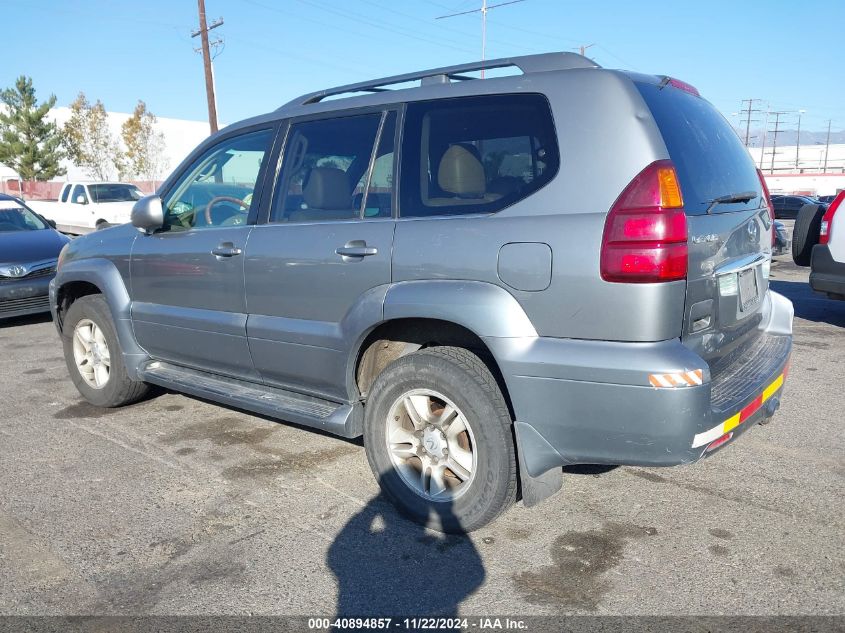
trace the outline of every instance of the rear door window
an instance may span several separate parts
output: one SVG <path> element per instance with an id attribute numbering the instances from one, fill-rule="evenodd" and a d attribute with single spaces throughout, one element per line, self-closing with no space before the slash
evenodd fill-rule
<path id="1" fill-rule="evenodd" d="M 636 82 L 637 87 L 655 119 L 679 177 L 686 213 L 690 215 L 705 214 L 713 198 L 752 191 L 757 192 L 757 197 L 746 203 L 719 204 L 712 209 L 712 213 L 740 211 L 759 208 L 763 204 L 761 186 L 755 164 L 734 130 L 719 112 L 706 100 L 674 87 Z"/>
<path id="2" fill-rule="evenodd" d="M 548 102 L 542 95 L 522 94 L 518 95 L 496 95 L 412 103 L 408 104 L 402 154 L 401 216 L 410 217 L 494 213 L 532 194 L 551 180 L 557 172 L 560 160 L 554 126 Z"/>
<path id="3" fill-rule="evenodd" d="M 373 113 L 297 122 L 291 126 L 286 143 L 276 199 L 271 216 L 271 222 L 315 222 L 359 219 L 363 217 L 390 216 L 393 174 L 393 142 L 395 127 L 395 113 L 372 112 Z M 380 128 L 382 132 L 381 142 L 376 145 Z M 368 185 L 371 193 L 367 197 Z"/>

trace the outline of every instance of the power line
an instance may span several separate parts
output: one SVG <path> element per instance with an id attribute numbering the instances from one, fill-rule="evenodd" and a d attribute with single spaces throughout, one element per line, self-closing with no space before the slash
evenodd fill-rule
<path id="1" fill-rule="evenodd" d="M 316 8 L 328 13 L 342 17 L 347 20 L 357 22 L 372 27 L 400 35 L 404 38 L 409 38 L 428 43 L 450 48 L 464 52 L 473 52 L 469 49 L 461 46 L 457 46 L 442 40 L 438 41 L 430 38 L 422 37 L 416 33 L 407 29 L 400 29 L 391 24 L 371 17 L 365 18 L 360 18 L 355 14 L 339 9 L 327 7 L 311 0 L 297 0 L 299 3 Z"/>
<path id="2" fill-rule="evenodd" d="M 578 50 L 581 56 L 585 56 L 586 52 L 587 49 L 597 45 L 594 43 L 587 45 L 580 45 L 577 49 L 573 48 L 572 50 Z"/>
<path id="3" fill-rule="evenodd" d="M 768 113 L 775 116 L 774 130 L 769 130 L 773 135 L 773 142 L 771 162 L 770 173 L 774 174 L 774 166 L 777 143 L 777 137 L 780 131 L 780 119 L 781 115 L 791 114 L 791 111 L 776 111 Z"/>
<path id="4" fill-rule="evenodd" d="M 436 17 L 437 20 L 480 12 L 482 18 L 481 59 L 482 63 L 486 58 L 486 47 L 487 15 L 489 10 L 508 5 L 524 2 L 526 0 L 510 0 L 489 6 L 487 0 L 482 0 L 482 5 L 480 9 L 465 11 Z M 482 67 L 481 74 L 482 80 L 485 74 Z"/>
<path id="5" fill-rule="evenodd" d="M 224 20 L 220 17 L 209 26 L 207 23 L 205 5 L 204 0 L 198 0 L 199 26 L 197 30 L 193 31 L 191 37 L 201 36 L 201 43 L 207 98 L 209 122 L 210 130 L 212 134 L 218 132 L 218 125 L 215 93 L 213 71 L 208 34 L 209 31 L 222 25 Z"/>
<path id="6" fill-rule="evenodd" d="M 747 148 L 751 137 L 750 134 L 750 126 L 752 122 L 758 122 L 760 119 L 751 119 L 753 113 L 762 112 L 762 110 L 758 108 L 753 108 L 754 103 L 757 102 L 763 103 L 761 99 L 756 99 L 750 98 L 741 101 L 742 105 L 747 104 L 747 108 L 741 110 L 745 116 L 744 120 L 746 129 L 744 143 Z"/>
<path id="7" fill-rule="evenodd" d="M 425 24 L 430 25 L 430 21 L 396 9 L 371 0 L 360 0 L 363 2 L 380 9 L 411 20 Z M 516 44 L 512 42 L 499 39 L 488 38 L 488 41 L 523 50 L 531 51 L 536 49 L 527 47 L 521 44 Z M 461 29 L 451 28 L 444 26 L 439 26 L 440 30 L 446 31 L 460 35 L 464 40 L 466 37 L 466 31 Z M 442 5 L 436 5 L 445 8 L 449 8 Z"/>
<path id="8" fill-rule="evenodd" d="M 830 136 L 831 124 L 832 122 L 829 118 L 828 122 L 826 143 L 824 159 L 823 173 L 826 173 L 827 169 L 828 161 L 828 156 L 830 140 Z"/>

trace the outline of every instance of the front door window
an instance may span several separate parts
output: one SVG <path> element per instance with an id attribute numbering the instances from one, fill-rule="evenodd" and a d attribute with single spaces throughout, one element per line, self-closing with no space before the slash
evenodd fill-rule
<path id="1" fill-rule="evenodd" d="M 273 136 L 273 130 L 267 129 L 224 140 L 204 154 L 185 174 L 164 201 L 165 211 L 165 228 L 171 230 L 200 229 L 224 226 L 237 226 L 245 224 L 252 204 L 258 177 Z"/>

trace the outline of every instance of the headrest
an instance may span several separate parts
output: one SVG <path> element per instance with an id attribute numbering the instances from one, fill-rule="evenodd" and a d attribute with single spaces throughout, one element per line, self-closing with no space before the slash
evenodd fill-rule
<path id="1" fill-rule="evenodd" d="M 351 207 L 351 188 L 347 174 L 341 169 L 326 167 L 315 167 L 310 170 L 303 192 L 303 200 L 310 209 L 346 209 Z"/>
<path id="2" fill-rule="evenodd" d="M 438 184 L 441 189 L 447 192 L 466 197 L 483 197 L 486 190 L 485 172 L 481 162 L 470 149 L 462 145 L 451 145 L 441 159 L 438 171 Z"/>

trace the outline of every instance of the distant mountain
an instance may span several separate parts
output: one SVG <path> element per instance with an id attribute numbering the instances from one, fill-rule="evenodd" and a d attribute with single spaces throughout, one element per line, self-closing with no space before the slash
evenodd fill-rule
<path id="1" fill-rule="evenodd" d="M 807 145 L 824 145 L 826 141 L 827 131 L 811 131 L 802 129 L 800 135 L 800 142 L 802 146 Z M 797 130 L 792 129 L 790 130 L 784 129 L 779 131 L 777 138 L 777 145 L 782 146 L 795 145 L 798 136 Z M 830 144 L 845 144 L 845 130 L 834 130 L 832 129 L 830 133 Z M 760 147 L 763 131 L 762 129 L 751 129 L 752 140 L 748 143 L 750 147 Z M 766 146 L 771 146 L 773 135 L 769 132 L 765 136 L 766 142 Z M 745 134 L 745 128 L 736 128 L 740 138 L 744 140 Z"/>

